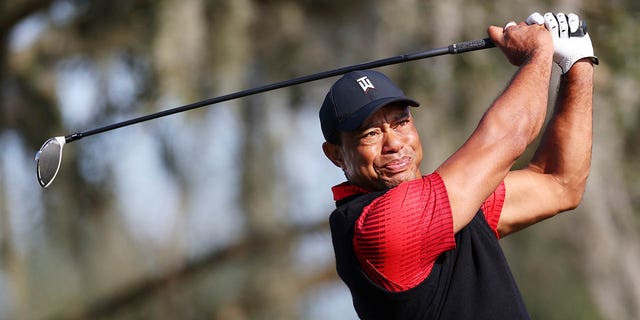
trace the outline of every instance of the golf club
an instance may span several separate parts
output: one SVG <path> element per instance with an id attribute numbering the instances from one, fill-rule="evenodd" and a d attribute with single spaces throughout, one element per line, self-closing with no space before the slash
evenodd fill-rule
<path id="1" fill-rule="evenodd" d="M 208 99 L 182 106 L 139 117 L 86 131 L 74 133 L 69 135 L 50 138 L 44 143 L 35 156 L 37 178 L 40 185 L 44 188 L 48 187 L 54 180 L 60 168 L 63 148 L 66 144 L 85 137 L 131 125 L 177 113 L 213 104 L 286 87 L 340 75 L 353 71 L 375 68 L 410 61 L 448 54 L 455 54 L 495 47 L 493 42 L 488 38 L 483 39 L 461 42 L 444 47 L 367 62 L 309 75 L 257 87 L 221 96 Z"/>

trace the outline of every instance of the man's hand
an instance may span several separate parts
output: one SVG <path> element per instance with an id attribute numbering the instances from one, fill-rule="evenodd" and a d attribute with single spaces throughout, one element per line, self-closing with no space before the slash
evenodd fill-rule
<path id="1" fill-rule="evenodd" d="M 598 64 L 598 60 L 594 53 L 593 47 L 588 33 L 577 15 L 572 13 L 567 14 L 561 13 L 555 14 L 549 12 L 544 15 L 544 25 L 550 32 L 552 36 L 554 45 L 554 62 L 560 66 L 563 74 L 567 73 L 574 63 L 585 58 L 590 58 L 594 64 Z M 541 20 L 536 20 L 531 23 L 541 24 Z M 529 17 L 540 16 L 537 12 Z"/>
<path id="2" fill-rule="evenodd" d="M 516 66 L 521 66 L 536 56 L 541 54 L 542 57 L 547 57 L 551 58 L 553 51 L 553 42 L 548 31 L 539 24 L 529 25 L 524 22 L 516 23 L 512 21 L 506 24 L 504 28 L 493 26 L 489 27 L 488 32 L 491 39 L 503 52 L 510 63 Z"/>

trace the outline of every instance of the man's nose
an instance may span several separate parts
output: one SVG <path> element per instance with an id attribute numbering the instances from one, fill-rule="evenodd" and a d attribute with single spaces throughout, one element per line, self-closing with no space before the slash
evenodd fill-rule
<path id="1" fill-rule="evenodd" d="M 382 152 L 383 154 L 399 152 L 403 145 L 403 143 L 401 135 L 391 128 L 384 133 L 384 138 Z"/>

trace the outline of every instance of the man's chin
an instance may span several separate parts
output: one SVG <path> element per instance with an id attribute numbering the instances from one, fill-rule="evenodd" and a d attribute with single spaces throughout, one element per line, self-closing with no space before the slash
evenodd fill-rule
<path id="1" fill-rule="evenodd" d="M 408 173 L 403 173 L 401 174 L 397 174 L 384 180 L 384 183 L 387 188 L 392 188 L 397 186 L 401 184 L 402 183 L 415 180 L 420 178 L 420 174 Z"/>

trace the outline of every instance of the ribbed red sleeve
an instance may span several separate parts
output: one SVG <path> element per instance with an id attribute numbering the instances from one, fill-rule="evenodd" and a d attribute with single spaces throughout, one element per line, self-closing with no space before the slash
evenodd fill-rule
<path id="1" fill-rule="evenodd" d="M 500 216 L 503 207 L 506 194 L 506 190 L 504 182 L 502 182 L 495 191 L 484 203 L 481 207 L 481 209 L 484 214 L 486 220 L 496 236 L 499 240 L 499 234 L 497 229 Z"/>
<path id="2" fill-rule="evenodd" d="M 416 286 L 428 276 L 436 259 L 441 253 L 455 248 L 452 215 L 448 197 L 444 183 L 438 174 L 434 173 L 417 180 L 406 182 L 390 190 L 367 206 L 356 222 L 354 241 L 354 249 L 362 267 L 373 281 L 387 290 L 397 292 L 407 290 Z"/>

